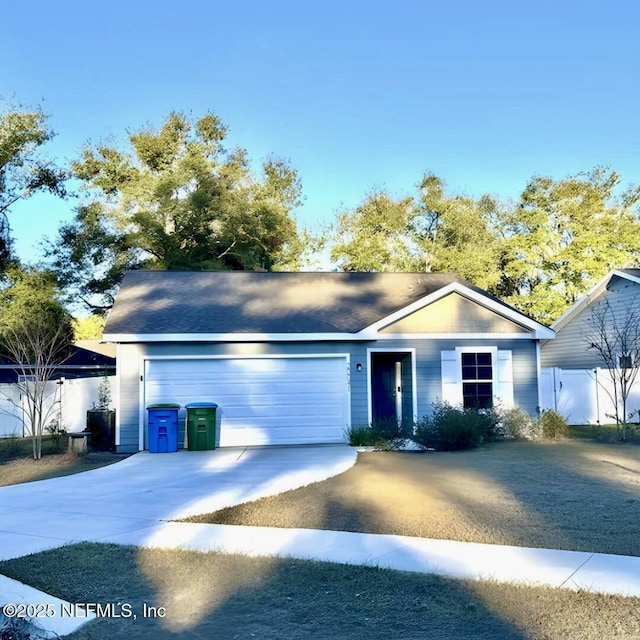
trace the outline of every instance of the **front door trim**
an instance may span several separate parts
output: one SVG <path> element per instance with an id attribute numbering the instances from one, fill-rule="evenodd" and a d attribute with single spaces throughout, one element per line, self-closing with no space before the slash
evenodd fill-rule
<path id="1" fill-rule="evenodd" d="M 393 354 L 398 353 L 411 355 L 411 376 L 412 398 L 412 410 L 414 423 L 418 420 L 417 409 L 417 393 L 416 370 L 416 348 L 398 348 L 394 349 L 382 348 L 367 348 L 367 382 L 368 424 L 372 424 L 373 404 L 372 367 L 372 353 L 382 353 Z"/>

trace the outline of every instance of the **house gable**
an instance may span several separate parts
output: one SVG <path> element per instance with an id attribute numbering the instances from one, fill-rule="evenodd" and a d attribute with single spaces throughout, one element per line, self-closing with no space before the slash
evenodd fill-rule
<path id="1" fill-rule="evenodd" d="M 404 317 L 399 320 L 379 329 L 379 334 L 447 334 L 499 333 L 510 334 L 517 333 L 526 334 L 531 332 L 522 326 L 488 309 L 456 292 L 453 292 Z"/>
<path id="2" fill-rule="evenodd" d="M 541 364 L 545 367 L 558 367 L 566 369 L 590 369 L 605 366 L 596 349 L 590 349 L 588 336 L 592 332 L 590 321 L 593 310 L 606 299 L 616 317 L 623 318 L 630 307 L 637 307 L 640 311 L 640 279 L 636 274 L 637 270 L 612 271 L 552 325 L 557 333 L 556 339 L 542 344 L 541 351 Z"/>

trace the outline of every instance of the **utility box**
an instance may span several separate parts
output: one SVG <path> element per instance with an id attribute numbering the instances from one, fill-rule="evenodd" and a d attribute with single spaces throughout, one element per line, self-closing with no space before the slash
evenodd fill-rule
<path id="1" fill-rule="evenodd" d="M 163 453 L 176 452 L 178 449 L 178 412 L 181 406 L 177 404 L 155 404 L 147 406 L 148 414 L 148 449 L 150 453 Z"/>
<path id="2" fill-rule="evenodd" d="M 216 403 L 208 402 L 194 402 L 186 405 L 187 415 L 186 419 L 188 450 L 193 451 L 212 450 L 216 448 L 216 413 L 218 406 Z"/>
<path id="3" fill-rule="evenodd" d="M 116 414 L 114 410 L 96 410 L 92 409 L 87 411 L 87 415 L 86 430 L 91 433 L 91 449 L 95 451 L 116 451 L 115 438 L 115 420 Z"/>

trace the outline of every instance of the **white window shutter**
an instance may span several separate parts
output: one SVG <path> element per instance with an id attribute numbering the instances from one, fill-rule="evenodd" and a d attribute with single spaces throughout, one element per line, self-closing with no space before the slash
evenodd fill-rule
<path id="1" fill-rule="evenodd" d="M 514 404 L 513 375 L 512 354 L 511 350 L 498 350 L 498 375 L 497 379 L 498 383 L 497 388 L 494 392 L 494 396 L 496 396 L 502 406 L 506 408 L 512 408 Z"/>
<path id="2" fill-rule="evenodd" d="M 462 404 L 462 387 L 460 363 L 455 351 L 441 351 L 441 371 L 442 393 L 442 400 L 453 405 L 458 405 Z"/>

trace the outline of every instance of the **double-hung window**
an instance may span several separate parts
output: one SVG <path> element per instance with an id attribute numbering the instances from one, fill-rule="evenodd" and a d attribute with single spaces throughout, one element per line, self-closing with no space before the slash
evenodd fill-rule
<path id="1" fill-rule="evenodd" d="M 497 346 L 478 346 L 457 347 L 452 350 L 442 350 L 441 356 L 442 400 L 453 405 L 461 405 L 467 408 L 491 408 L 498 403 L 507 408 L 514 406 L 514 395 L 512 354 L 511 350 L 498 349 Z"/>
<path id="2" fill-rule="evenodd" d="M 462 378 L 462 392 L 464 408 L 489 408 L 493 406 L 494 388 L 494 369 L 493 354 L 489 352 L 461 352 Z"/>

